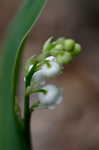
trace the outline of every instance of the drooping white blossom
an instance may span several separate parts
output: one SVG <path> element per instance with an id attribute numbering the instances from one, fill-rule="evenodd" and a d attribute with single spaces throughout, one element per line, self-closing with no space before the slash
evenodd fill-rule
<path id="1" fill-rule="evenodd" d="M 32 88 L 34 86 L 42 85 L 46 79 L 54 76 L 58 74 L 61 70 L 61 66 L 57 63 L 56 58 L 57 57 L 52 56 L 48 56 L 50 57 L 45 58 L 45 61 L 48 61 L 48 65 L 46 62 L 42 64 L 39 70 L 34 73 L 32 77 L 31 84 Z"/>
<path id="2" fill-rule="evenodd" d="M 43 105 L 47 107 L 49 109 L 54 109 L 56 105 L 56 104 L 60 104 L 62 101 L 63 100 L 62 89 L 58 88 L 54 85 L 50 84 L 47 85 L 41 88 L 47 91 L 47 93 L 46 94 L 42 93 L 38 93 L 37 95 L 39 100 L 42 104 Z"/>
<path id="3" fill-rule="evenodd" d="M 60 72 L 61 68 L 59 64 L 57 63 L 56 58 L 57 57 L 51 56 L 48 57 L 44 60 L 47 60 L 49 64 L 49 67 L 46 63 L 41 66 L 41 69 L 44 76 L 49 78 L 54 76 L 58 74 Z"/>

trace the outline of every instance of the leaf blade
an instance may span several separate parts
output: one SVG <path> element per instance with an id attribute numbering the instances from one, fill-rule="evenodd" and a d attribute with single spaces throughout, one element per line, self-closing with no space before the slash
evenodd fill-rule
<path id="1" fill-rule="evenodd" d="M 21 132 L 17 131 L 19 130 L 16 124 L 16 117 L 14 113 L 14 99 L 16 87 L 17 80 L 18 76 L 17 72 L 18 66 L 18 62 L 20 58 L 22 49 L 21 50 L 23 44 L 25 40 L 32 28 L 40 13 L 43 8 L 44 4 L 47 1 L 45 0 L 25 0 L 23 5 L 18 14 L 15 18 L 13 22 L 10 26 L 8 35 L 6 40 L 4 44 L 5 44 L 3 48 L 3 60 L 2 65 L 0 68 L 1 73 L 0 76 L 0 136 L 0 149 L 7 150 L 13 150 L 11 149 L 20 150 L 28 150 L 30 146 L 25 143 L 26 142 L 22 134 L 22 138 L 21 136 Z M 23 141 L 22 139 L 23 137 Z"/>

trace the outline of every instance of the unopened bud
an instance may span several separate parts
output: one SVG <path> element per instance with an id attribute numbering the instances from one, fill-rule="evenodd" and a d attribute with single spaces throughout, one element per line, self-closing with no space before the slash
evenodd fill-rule
<path id="1" fill-rule="evenodd" d="M 81 52 L 82 48 L 81 48 L 80 44 L 76 43 L 73 51 L 74 55 L 78 56 Z"/>
<path id="2" fill-rule="evenodd" d="M 54 49 L 59 50 L 63 50 L 63 48 L 64 48 L 62 44 L 57 44 L 54 48 Z"/>
<path id="3" fill-rule="evenodd" d="M 57 62 L 60 64 L 69 64 L 70 63 L 72 59 L 72 55 L 68 52 L 63 52 L 65 53 L 59 53 L 61 54 L 57 55 Z"/>
<path id="4" fill-rule="evenodd" d="M 71 39 L 68 39 L 64 41 L 64 46 L 65 50 L 69 51 L 73 50 L 75 43 L 75 41 Z"/>

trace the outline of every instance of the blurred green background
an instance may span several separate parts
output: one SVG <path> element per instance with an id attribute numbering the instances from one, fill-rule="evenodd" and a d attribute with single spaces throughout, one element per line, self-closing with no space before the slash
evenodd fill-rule
<path id="1" fill-rule="evenodd" d="M 39 52 L 44 41 L 50 36 L 61 37 L 59 36 L 72 37 L 81 44 L 84 50 L 80 56 L 73 60 L 72 64 L 65 65 L 64 70 L 64 74 L 50 81 L 56 84 L 60 87 L 64 88 L 64 102 L 59 106 L 55 110 L 51 111 L 46 110 L 34 112 L 31 123 L 32 142 L 35 150 L 69 150 L 99 150 L 99 4 L 98 0 L 52 0 L 48 0 L 47 6 L 44 11 L 39 20 L 33 29 L 31 33 L 26 47 L 24 53 L 22 60 L 22 65 L 20 71 L 19 89 L 18 93 L 20 99 L 23 99 L 23 93 L 24 89 L 23 80 L 23 68 L 25 60 L 30 56 L 35 54 Z M 9 23 L 15 15 L 17 11 L 20 6 L 21 1 L 17 0 L 0 0 L 0 43 L 2 43 L 7 27 Z M 31 97 L 31 101 L 33 101 L 33 97 Z M 21 107 L 22 105 L 22 101 L 20 101 Z"/>

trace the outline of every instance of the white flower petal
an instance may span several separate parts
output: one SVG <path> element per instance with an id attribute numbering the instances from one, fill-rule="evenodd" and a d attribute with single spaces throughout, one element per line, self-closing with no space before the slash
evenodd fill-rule
<path id="1" fill-rule="evenodd" d="M 41 88 L 47 90 L 47 93 L 46 94 L 42 93 L 38 93 L 37 95 L 39 100 L 42 104 L 44 104 L 48 106 L 48 108 L 52 108 L 54 105 L 54 108 L 56 104 L 60 104 L 62 102 L 62 98 L 63 98 L 61 94 L 62 94 L 61 91 L 62 90 L 58 88 L 54 85 L 49 84 Z"/>
<path id="2" fill-rule="evenodd" d="M 47 85 L 42 88 L 43 89 L 47 90 L 47 93 L 46 94 L 42 93 L 38 93 L 38 96 L 41 102 L 47 104 L 52 104 L 54 102 L 58 95 L 58 91 L 59 92 L 57 88 L 54 86 L 50 84 L 51 85 Z"/>
<path id="3" fill-rule="evenodd" d="M 56 58 L 57 57 L 51 56 L 48 57 L 44 60 L 49 60 L 50 68 L 47 64 L 43 64 L 41 68 L 42 71 L 44 75 L 45 76 L 49 78 L 50 77 L 52 77 L 56 75 L 60 72 L 61 68 L 59 64 L 57 63 Z"/>

